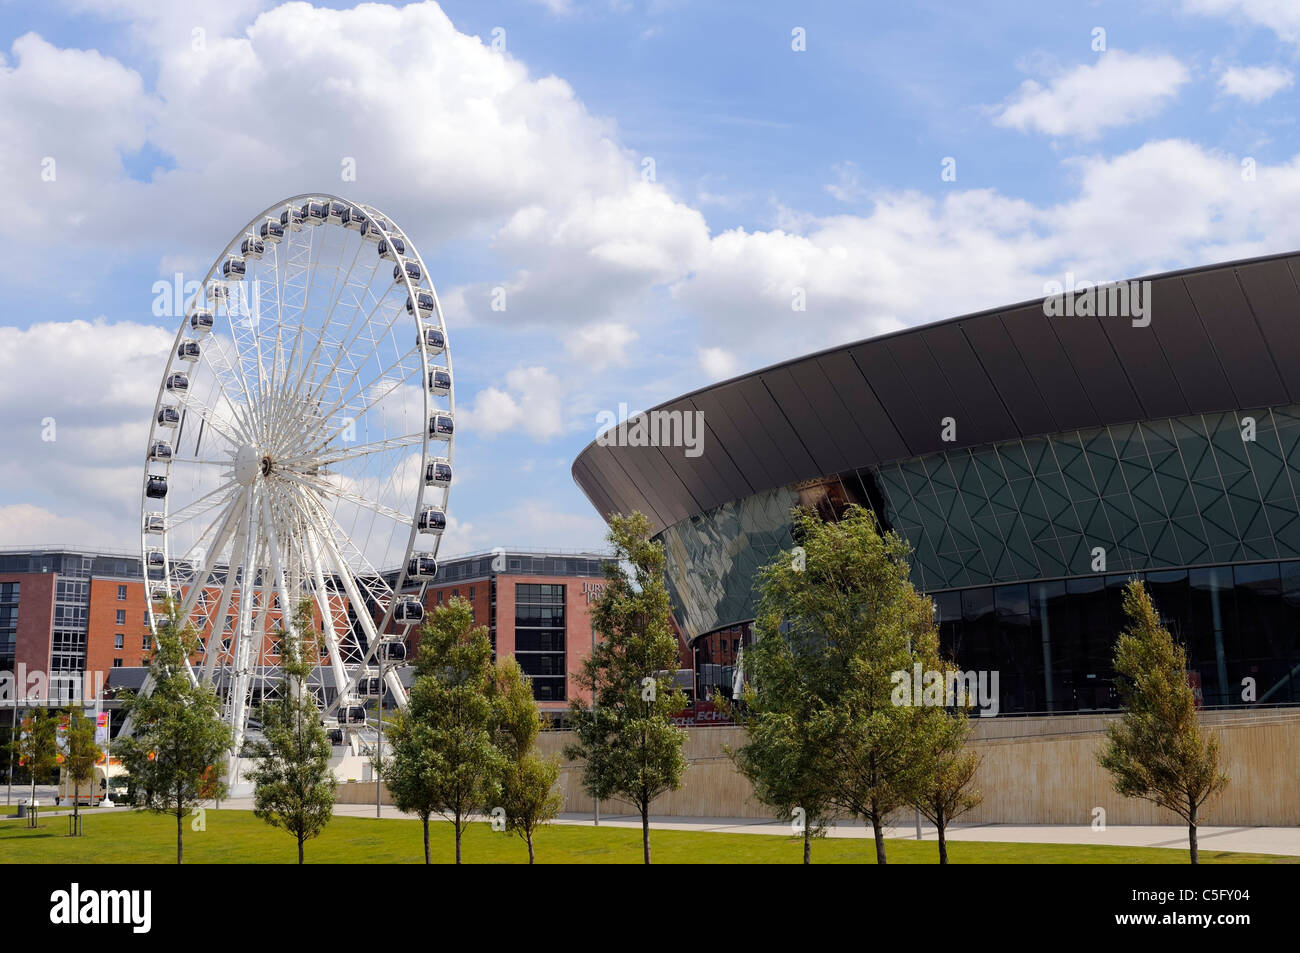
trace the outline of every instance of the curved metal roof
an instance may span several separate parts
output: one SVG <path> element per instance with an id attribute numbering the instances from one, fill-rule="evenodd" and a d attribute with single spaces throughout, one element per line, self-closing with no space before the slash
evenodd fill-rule
<path id="1" fill-rule="evenodd" d="M 639 510 L 650 518 L 655 532 L 733 500 L 776 487 L 930 453 L 1113 423 L 1300 402 L 1300 251 L 1150 276 L 1151 285 L 1152 321 L 1140 328 L 1124 317 L 1045 317 L 1042 299 L 976 313 L 825 350 L 698 390 L 631 417 L 626 427 L 653 410 L 701 411 L 704 425 L 703 453 L 689 458 L 681 447 L 588 445 L 573 463 L 573 478 L 602 515 Z M 942 441 L 940 419 L 956 418 L 956 441 Z"/>

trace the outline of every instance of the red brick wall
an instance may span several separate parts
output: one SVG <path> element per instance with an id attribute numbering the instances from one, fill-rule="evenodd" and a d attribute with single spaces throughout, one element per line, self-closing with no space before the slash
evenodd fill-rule
<path id="1" fill-rule="evenodd" d="M 105 678 L 113 666 L 113 659 L 121 659 L 121 666 L 140 666 L 150 653 L 143 646 L 142 637 L 150 632 L 145 620 L 147 596 L 144 584 L 139 580 L 125 580 L 109 578 L 91 578 L 88 617 L 86 665 L 87 672 L 103 671 Z M 121 602 L 116 598 L 119 585 L 126 586 L 126 599 Z M 116 634 L 123 634 L 123 649 L 115 649 L 114 644 Z M 120 610 L 125 612 L 125 624 L 116 624 L 116 612 Z"/>
<path id="2" fill-rule="evenodd" d="M 52 656 L 52 625 L 57 573 L 28 573 L 0 574 L 0 582 L 18 582 L 20 587 L 15 653 L 15 667 L 24 666 L 30 672 L 37 671 L 48 674 Z"/>

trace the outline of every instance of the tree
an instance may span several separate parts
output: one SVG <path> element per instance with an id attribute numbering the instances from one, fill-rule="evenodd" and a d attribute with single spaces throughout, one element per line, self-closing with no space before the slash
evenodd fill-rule
<path id="1" fill-rule="evenodd" d="M 96 740 L 96 720 L 86 716 L 81 709 L 75 707 L 68 710 L 63 756 L 63 771 L 74 784 L 73 810 L 75 831 L 80 831 L 79 814 L 79 794 L 82 784 L 93 783 L 95 765 L 101 759 L 103 752 Z"/>
<path id="2" fill-rule="evenodd" d="M 1201 808 L 1227 785 L 1229 778 L 1220 769 L 1218 739 L 1203 735 L 1196 712 L 1194 695 L 1188 676 L 1185 650 L 1161 623 L 1160 618 L 1141 580 L 1130 580 L 1125 592 L 1124 608 L 1130 624 L 1119 637 L 1113 658 L 1123 716 L 1106 727 L 1106 741 L 1097 759 L 1112 776 L 1115 791 L 1124 796 L 1145 799 L 1177 814 L 1187 823 L 1191 864 L 1199 864 L 1197 826 Z"/>
<path id="3" fill-rule="evenodd" d="M 281 642 L 282 663 L 285 679 L 281 696 L 259 707 L 263 738 L 248 745 L 247 755 L 257 760 L 247 777 L 254 785 L 254 812 L 257 817 L 296 836 L 299 865 L 304 861 L 304 842 L 320 834 L 332 818 L 338 783 L 329 765 L 332 747 L 314 695 L 305 683 L 313 668 L 310 660 L 320 657 L 310 601 L 302 600 L 295 612 L 293 624 Z"/>
<path id="4" fill-rule="evenodd" d="M 168 605 L 164 619 L 157 627 L 150 663 L 151 691 L 127 696 L 126 708 L 135 732 L 132 737 L 117 740 L 116 751 L 132 777 L 137 791 L 143 792 L 144 806 L 155 813 L 175 815 L 178 865 L 183 862 L 183 818 L 204 799 L 220 799 L 227 789 L 223 777 L 232 744 L 231 730 L 221 719 L 221 702 L 210 685 L 195 683 L 187 667 L 187 659 L 200 648 L 194 627 L 181 621 L 174 606 Z"/>
<path id="5" fill-rule="evenodd" d="M 741 661 L 746 683 L 738 704 L 719 702 L 747 730 L 747 740 L 738 750 L 728 752 L 740 772 L 751 782 L 756 797 L 783 818 L 802 815 L 803 863 L 811 863 L 811 838 L 823 835 L 833 812 L 827 754 L 830 743 L 827 702 L 817 678 L 819 667 L 809 662 L 825 643 L 819 636 L 809 640 L 805 630 L 783 632 L 778 602 L 762 599 L 756 619 L 754 643 L 744 649 Z M 778 575 L 795 562 L 780 560 L 768 568 L 771 574 Z"/>
<path id="6" fill-rule="evenodd" d="M 415 679 L 406 710 L 398 715 L 390 729 L 392 752 L 382 772 L 399 810 L 418 814 L 424 824 L 425 862 L 429 863 L 428 820 L 434 812 L 454 822 L 457 864 L 462 861 L 462 836 L 470 815 L 492 804 L 498 796 L 503 759 L 492 740 L 493 706 L 489 696 L 493 668 L 491 643 L 485 626 L 474 627 L 471 604 L 456 596 L 446 605 L 435 608 L 422 631 Z"/>
<path id="7" fill-rule="evenodd" d="M 560 771 L 559 758 L 545 758 L 536 752 L 535 743 L 542 726 L 542 716 L 535 701 L 531 684 L 514 658 L 505 658 L 496 663 L 492 693 L 495 706 L 494 743 L 503 759 L 500 783 L 500 806 L 505 810 L 506 830 L 516 832 L 527 844 L 530 865 L 535 862 L 533 836 L 538 827 L 555 818 L 563 807 L 563 797 L 554 787 Z"/>
<path id="8" fill-rule="evenodd" d="M 566 758 L 583 761 L 583 787 L 596 799 L 616 798 L 631 803 L 642 817 L 643 863 L 650 864 L 649 807 L 656 796 L 679 787 L 686 765 L 682 749 L 686 734 L 672 719 L 685 708 L 686 698 L 673 682 L 678 659 L 677 646 L 670 625 L 662 545 L 649 539 L 649 520 L 636 511 L 629 516 L 613 516 L 608 537 L 617 557 L 605 565 L 606 583 L 591 610 L 592 627 L 602 636 L 576 679 L 596 703 L 591 709 L 575 698 L 570 709 L 577 741 L 565 749 Z"/>
<path id="9" fill-rule="evenodd" d="M 941 866 L 948 864 L 946 831 L 949 824 L 981 803 L 982 795 L 971 786 L 979 763 L 978 755 L 964 750 L 971 728 L 965 707 L 957 706 L 952 709 L 933 707 L 926 709 L 923 729 L 930 735 L 922 747 L 925 759 L 915 783 L 911 800 L 914 807 L 936 827 Z"/>
<path id="10" fill-rule="evenodd" d="M 873 513 L 859 506 L 849 506 L 837 522 L 823 522 L 812 509 L 795 510 L 793 532 L 799 548 L 783 554 L 760 573 L 762 618 L 758 643 L 745 654 L 759 659 L 789 653 L 788 665 L 802 667 L 809 724 L 820 750 L 814 761 L 825 765 L 823 780 L 831 807 L 872 823 L 878 864 L 886 863 L 883 826 L 890 813 L 907 804 L 925 757 L 924 708 L 916 704 L 898 704 L 893 699 L 894 673 L 911 673 L 914 662 L 930 668 L 938 657 L 938 638 L 931 601 L 916 591 L 909 580 L 908 547 L 894 532 L 880 534 Z M 773 638 L 784 640 L 788 648 L 760 647 Z M 761 700 L 765 686 L 759 681 L 756 693 Z"/>
<path id="11" fill-rule="evenodd" d="M 35 789 L 39 777 L 46 776 L 57 767 L 58 750 L 56 737 L 58 720 L 47 709 L 39 708 L 22 720 L 17 740 L 13 742 L 13 753 L 20 765 L 29 771 L 31 782 L 31 796 L 29 802 L 28 827 L 37 826 L 37 818 Z"/>

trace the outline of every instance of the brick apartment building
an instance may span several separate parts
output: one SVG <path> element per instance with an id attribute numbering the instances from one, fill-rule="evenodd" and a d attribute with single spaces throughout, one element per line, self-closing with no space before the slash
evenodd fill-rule
<path id="1" fill-rule="evenodd" d="M 51 676 L 83 676 L 85 685 L 137 685 L 151 648 L 147 611 L 148 590 L 143 582 L 139 555 L 50 548 L 0 552 L 0 673 L 28 673 L 27 690 L 19 683 L 16 693 L 24 699 L 39 697 L 40 688 L 32 686 L 31 673 L 42 673 L 41 685 Z M 533 681 L 535 695 L 544 710 L 559 711 L 580 694 L 573 677 L 590 651 L 593 635 L 588 607 L 602 585 L 605 557 L 592 553 L 563 553 L 502 549 L 443 560 L 425 595 L 429 610 L 458 595 L 472 603 L 475 623 L 487 626 L 496 652 L 514 656 Z M 262 664 L 276 663 L 276 643 L 270 639 Z M 212 588 L 204 600 L 213 612 L 220 592 Z M 227 620 L 236 617 L 238 605 L 229 607 Z"/>

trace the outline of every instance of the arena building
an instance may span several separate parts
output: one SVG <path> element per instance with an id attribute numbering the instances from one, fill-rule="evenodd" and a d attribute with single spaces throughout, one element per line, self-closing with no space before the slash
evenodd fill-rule
<path id="1" fill-rule="evenodd" d="M 674 615 L 694 648 L 700 693 L 731 688 L 730 665 L 756 614 L 756 570 L 792 545 L 791 508 L 807 505 L 832 520 L 853 502 L 867 506 L 912 546 L 911 578 L 935 600 L 942 640 L 964 670 L 998 670 L 1002 714 L 1096 711 L 1117 707 L 1110 657 L 1122 619 L 1121 588 L 1133 575 L 1144 579 L 1170 629 L 1186 643 L 1195 683 L 1205 707 L 1300 704 L 1300 253 L 1169 273 L 1095 290 L 1087 287 L 828 349 L 696 391 L 626 420 L 583 450 L 572 467 L 575 480 L 602 515 L 642 511 L 665 546 Z"/>

